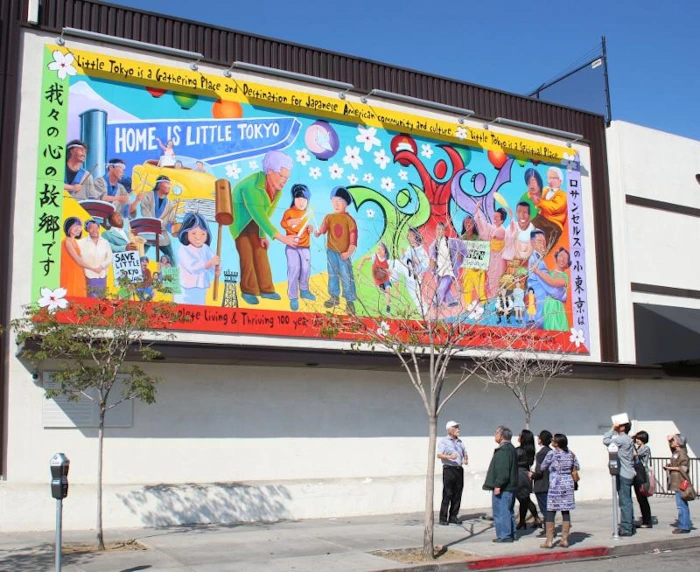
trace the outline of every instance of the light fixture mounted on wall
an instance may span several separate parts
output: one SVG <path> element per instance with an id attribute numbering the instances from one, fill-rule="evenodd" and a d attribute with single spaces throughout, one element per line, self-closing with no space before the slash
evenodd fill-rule
<path id="1" fill-rule="evenodd" d="M 377 97 L 429 108 L 453 114 L 460 116 L 458 120 L 459 125 L 464 124 L 464 118 L 475 115 L 474 111 L 469 109 L 457 107 L 449 105 L 395 93 L 386 91 L 379 89 L 372 89 L 369 93 L 361 98 L 361 103 L 367 103 L 370 96 L 377 96 Z"/>
<path id="2" fill-rule="evenodd" d="M 353 84 L 318 77 L 279 69 L 240 61 L 234 61 L 229 69 L 224 70 L 223 75 L 228 78 L 232 78 L 232 70 L 237 69 L 257 73 L 279 77 L 285 79 L 315 84 L 335 89 L 341 90 L 338 94 L 339 99 L 345 99 L 348 92 L 354 88 Z"/>
<path id="3" fill-rule="evenodd" d="M 56 43 L 61 46 L 66 44 L 65 36 L 69 36 L 101 42 L 115 44 L 121 46 L 142 50 L 154 52 L 165 55 L 180 57 L 184 59 L 191 59 L 196 60 L 190 64 L 190 68 L 194 71 L 198 70 L 199 64 L 203 57 L 202 53 L 178 49 L 140 41 L 74 28 L 68 27 L 64 27 L 60 36 L 56 39 Z"/>
<path id="4" fill-rule="evenodd" d="M 534 131 L 563 138 L 567 140 L 566 145 L 572 148 L 572 144 L 585 138 L 583 135 L 529 123 L 500 117 L 498 117 L 483 126 L 487 130 L 491 124 L 497 123 L 513 127 Z"/>

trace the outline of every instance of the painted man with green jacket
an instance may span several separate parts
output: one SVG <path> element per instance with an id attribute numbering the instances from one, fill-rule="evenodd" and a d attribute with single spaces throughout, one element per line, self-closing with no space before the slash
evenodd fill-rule
<path id="1" fill-rule="evenodd" d="M 248 176 L 232 189 L 233 221 L 229 228 L 239 254 L 240 266 L 240 286 L 243 300 L 249 304 L 259 304 L 258 297 L 274 300 L 281 300 L 280 295 L 275 292 L 267 251 L 270 244 L 270 239 L 275 239 L 289 246 L 294 246 L 294 238 L 280 233 L 270 219 L 281 197 L 282 190 L 290 175 L 293 164 L 291 158 L 281 151 L 270 151 L 263 157 L 263 171 Z"/>
<path id="2" fill-rule="evenodd" d="M 492 505 L 495 529 L 497 538 L 492 542 L 513 542 L 515 538 L 516 523 L 514 513 L 515 494 L 517 489 L 518 479 L 517 452 L 511 443 L 512 431 L 506 427 L 500 426 L 496 429 L 494 438 L 498 446 L 495 450 L 488 469 L 483 489 L 492 491 Z"/>

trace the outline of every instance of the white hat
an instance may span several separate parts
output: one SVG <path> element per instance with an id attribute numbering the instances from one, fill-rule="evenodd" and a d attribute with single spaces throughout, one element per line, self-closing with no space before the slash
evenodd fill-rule
<path id="1" fill-rule="evenodd" d="M 459 423 L 458 423 L 455 421 L 448 421 L 446 425 L 446 430 L 448 430 L 453 427 L 459 427 Z"/>

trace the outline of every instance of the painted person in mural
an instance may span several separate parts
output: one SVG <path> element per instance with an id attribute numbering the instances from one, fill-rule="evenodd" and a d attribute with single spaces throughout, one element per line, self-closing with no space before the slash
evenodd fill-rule
<path id="1" fill-rule="evenodd" d="M 436 278 L 436 289 L 433 304 L 436 309 L 445 304 L 449 307 L 457 306 L 459 302 L 451 292 L 459 274 L 459 270 L 467 253 L 466 247 L 462 239 L 448 238 L 445 234 L 445 222 L 439 222 L 436 227 L 436 237 L 429 250 L 430 268 Z"/>
<path id="2" fill-rule="evenodd" d="M 161 252 L 169 256 L 171 260 L 176 261 L 171 242 L 170 230 L 176 221 L 177 208 L 177 204 L 169 199 L 169 195 L 172 185 L 170 180 L 167 176 L 161 175 L 156 180 L 152 191 L 140 194 L 137 198 L 135 204 L 140 204 L 142 217 L 157 218 L 161 220 L 162 231 L 159 241 L 159 247 Z M 152 247 L 150 245 L 146 247 L 146 253 Z"/>
<path id="3" fill-rule="evenodd" d="M 528 290 L 532 292 L 534 297 L 535 311 L 532 317 L 535 324 L 540 329 L 544 328 L 546 302 L 547 298 L 564 303 L 566 299 L 566 287 L 556 286 L 551 285 L 552 282 L 560 283 L 563 279 L 558 275 L 556 280 L 552 279 L 544 259 L 547 252 L 547 245 L 544 232 L 537 229 L 531 233 L 531 239 L 533 251 L 528 262 L 529 271 L 527 281 Z M 559 314 L 559 308 L 557 304 L 555 313 Z M 554 309 L 550 304 L 550 312 Z"/>
<path id="4" fill-rule="evenodd" d="M 128 223 L 119 211 L 113 211 L 108 217 L 106 224 L 107 230 L 102 233 L 102 238 L 106 240 L 109 244 L 113 253 L 134 250 L 138 250 L 142 257 L 145 253 L 144 246 L 146 242 L 142 237 L 133 235 L 130 231 Z"/>
<path id="5" fill-rule="evenodd" d="M 94 180 L 94 190 L 96 195 L 99 200 L 111 203 L 116 211 L 120 212 L 123 216 L 128 216 L 128 210 L 129 194 L 121 182 L 127 165 L 120 158 L 114 158 L 109 160 L 107 167 L 107 172 L 101 177 Z"/>
<path id="6" fill-rule="evenodd" d="M 500 208 L 495 211 L 493 217 L 494 222 L 489 224 L 482 211 L 483 202 L 480 198 L 476 204 L 475 219 L 479 234 L 484 239 L 490 241 L 490 253 L 489 264 L 486 276 L 486 293 L 489 299 L 493 299 L 497 296 L 500 286 L 500 282 L 501 276 L 505 273 L 508 254 L 506 250 L 506 242 L 507 234 L 504 224 L 507 217 L 507 212 L 504 208 Z"/>
<path id="7" fill-rule="evenodd" d="M 280 301 L 281 297 L 275 290 L 268 255 L 270 239 L 275 239 L 291 247 L 295 246 L 294 237 L 281 234 L 270 219 L 281 197 L 282 191 L 290 176 L 293 165 L 291 157 L 280 151 L 269 151 L 263 158 L 263 170 L 249 176 L 236 185 L 232 190 L 233 222 L 229 229 L 234 240 L 240 263 L 240 286 L 242 299 L 249 304 L 254 305 L 259 303 L 258 297 Z"/>
<path id="8" fill-rule="evenodd" d="M 94 298 L 101 298 L 106 297 L 107 291 L 107 274 L 112 262 L 112 251 L 108 242 L 100 236 L 100 226 L 95 220 L 91 219 L 85 222 L 85 229 L 89 235 L 79 240 L 81 255 L 87 266 L 84 269 L 85 278 L 87 283 L 87 297 Z"/>
<path id="9" fill-rule="evenodd" d="M 328 286 L 329 298 L 324 303 L 324 307 L 329 309 L 339 305 L 342 285 L 342 295 L 346 300 L 347 313 L 354 314 L 355 310 L 354 302 L 357 298 L 354 274 L 351 257 L 357 248 L 358 240 L 358 229 L 356 221 L 347 211 L 348 207 L 352 202 L 351 195 L 345 187 L 339 186 L 334 188 L 331 194 L 331 201 L 333 212 L 325 216 L 318 230 L 313 234 L 317 237 L 327 233 L 326 245 L 328 269 Z"/>
<path id="10" fill-rule="evenodd" d="M 173 297 L 176 303 L 205 305 L 207 293 L 215 276 L 220 276 L 220 258 L 211 250 L 212 235 L 206 219 L 202 215 L 195 213 L 188 213 L 185 217 L 177 238 L 182 245 L 179 251 L 178 263 L 181 289 L 181 293 Z"/>
<path id="11" fill-rule="evenodd" d="M 66 146 L 66 158 L 64 182 L 64 190 L 71 196 L 77 200 L 82 200 L 98 198 L 98 195 L 94 188 L 94 184 L 91 172 L 85 169 L 85 162 L 88 148 L 84 142 L 76 139 L 68 142 Z"/>

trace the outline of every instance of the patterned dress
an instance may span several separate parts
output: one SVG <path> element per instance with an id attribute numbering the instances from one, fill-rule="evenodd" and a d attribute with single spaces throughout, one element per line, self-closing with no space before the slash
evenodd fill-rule
<path id="1" fill-rule="evenodd" d="M 549 488 L 547 500 L 547 511 L 569 511 L 575 509 L 574 492 L 574 483 L 571 471 L 580 469 L 578 461 L 573 453 L 563 451 L 559 449 L 553 449 L 546 456 L 541 466 L 542 471 L 549 469 Z"/>

